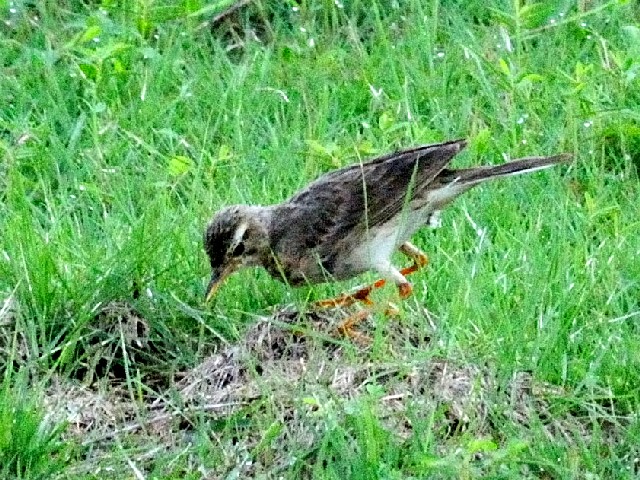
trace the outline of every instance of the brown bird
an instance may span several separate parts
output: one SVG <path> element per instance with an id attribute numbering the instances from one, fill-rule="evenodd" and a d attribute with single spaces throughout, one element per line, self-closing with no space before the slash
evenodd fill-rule
<path id="1" fill-rule="evenodd" d="M 242 267 L 263 266 L 273 277 L 295 286 L 347 279 L 367 271 L 375 271 L 383 277 L 378 282 L 353 294 L 319 303 L 324 306 L 361 300 L 369 303 L 368 295 L 372 288 L 381 286 L 386 280 L 395 282 L 402 298 L 410 295 L 412 288 L 405 276 L 426 264 L 427 256 L 408 241 L 417 230 L 435 219 L 441 209 L 462 193 L 489 179 L 535 171 L 571 160 L 571 154 L 524 158 L 499 165 L 454 170 L 446 168 L 452 158 L 466 146 L 466 140 L 457 140 L 438 144 L 421 146 L 379 157 L 362 164 L 351 165 L 325 174 L 281 204 L 266 206 L 240 205 L 229 206 L 216 213 L 206 229 L 203 242 L 212 267 L 212 276 L 206 292 L 206 300 L 210 299 L 226 276 Z M 414 261 L 414 265 L 399 271 L 391 262 L 392 254 L 398 249 Z"/>

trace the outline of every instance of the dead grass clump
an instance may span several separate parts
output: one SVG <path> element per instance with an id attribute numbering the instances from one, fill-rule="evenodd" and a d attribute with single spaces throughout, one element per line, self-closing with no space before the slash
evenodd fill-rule
<path id="1" fill-rule="evenodd" d="M 55 376 L 53 377 L 44 397 L 44 406 L 49 420 L 57 424 L 65 422 L 70 426 L 66 434 L 83 440 L 88 433 L 103 435 L 120 428 L 132 419 L 135 411 L 130 401 L 118 390 L 112 389 L 101 391 Z"/>
<path id="2" fill-rule="evenodd" d="M 310 452 L 329 430 L 337 425 L 349 428 L 349 418 L 357 418 L 358 409 L 370 409 L 378 422 L 400 444 L 413 436 L 416 421 L 429 426 L 441 449 L 448 449 L 456 435 L 466 431 L 475 438 L 500 438 L 505 425 L 535 430 L 543 427 L 550 438 L 562 437 L 567 441 L 587 437 L 593 426 L 591 419 L 565 411 L 561 414 L 553 408 L 567 395 L 562 389 L 537 382 L 528 373 L 518 373 L 502 391 L 491 368 L 439 358 L 415 359 L 398 354 L 391 362 L 372 361 L 366 348 L 355 351 L 325 333 L 332 322 L 318 315 L 309 317 L 303 322 L 291 312 L 258 321 L 236 345 L 227 346 L 177 377 L 173 389 L 144 404 L 132 402 L 123 390 L 107 395 L 85 387 L 69 386 L 56 381 L 46 405 L 52 416 L 69 421 L 72 433 L 91 445 L 104 444 L 125 435 L 168 448 L 181 444 L 193 426 L 211 422 L 207 432 L 219 447 L 220 460 L 212 478 L 232 470 L 245 477 L 282 471 L 297 461 L 292 452 Z M 265 433 L 265 422 L 271 425 Z M 399 345 L 394 352 L 403 352 Z"/>
<path id="3" fill-rule="evenodd" d="M 153 347 L 149 340 L 149 327 L 146 321 L 131 305 L 126 302 L 112 301 L 101 308 L 90 323 L 88 332 L 83 336 L 81 345 L 78 353 L 83 359 L 84 368 L 79 368 L 76 374 L 77 379 L 89 384 L 98 379 L 107 378 L 113 381 L 126 381 L 126 366 L 141 365 L 152 363 L 153 359 L 150 355 Z"/>

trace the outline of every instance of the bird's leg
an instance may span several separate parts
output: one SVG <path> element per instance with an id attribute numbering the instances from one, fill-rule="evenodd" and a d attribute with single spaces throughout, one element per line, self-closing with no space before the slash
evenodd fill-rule
<path id="1" fill-rule="evenodd" d="M 426 254 L 413 244 L 409 242 L 404 242 L 399 248 L 400 251 L 414 261 L 414 264 L 401 270 L 402 275 L 407 275 L 415 272 L 424 267 L 428 264 L 428 258 Z"/>
<path id="2" fill-rule="evenodd" d="M 367 305 L 372 305 L 373 303 L 369 296 L 372 290 L 381 286 L 384 285 L 384 280 L 380 280 L 369 287 L 362 288 L 351 294 L 346 293 L 332 299 L 327 299 L 315 302 L 314 306 L 321 308 L 329 308 L 341 306 L 349 306 L 359 301 Z M 381 281 L 380 285 L 377 284 Z"/>
<path id="3" fill-rule="evenodd" d="M 375 283 L 371 286 L 360 290 L 353 295 L 357 295 L 364 291 L 364 297 L 369 305 L 373 303 L 368 297 L 372 288 L 383 285 L 387 278 L 392 281 L 398 286 L 400 297 L 404 299 L 410 295 L 412 291 L 412 287 L 401 271 L 397 270 L 389 261 L 378 265 L 377 269 L 384 278 Z M 364 319 L 373 311 L 373 308 L 369 308 L 347 317 L 337 329 L 340 334 L 353 338 L 363 343 L 368 343 L 361 333 L 354 331 L 354 327 Z M 387 315 L 397 315 L 398 309 L 393 305 L 390 304 L 383 312 Z"/>
<path id="4" fill-rule="evenodd" d="M 394 279 L 398 287 L 400 297 L 404 299 L 411 295 L 412 291 L 411 285 L 404 277 L 419 270 L 428 264 L 428 258 L 426 254 L 410 242 L 405 242 L 398 248 L 401 252 L 414 261 L 413 265 L 402 269 L 398 273 L 404 278 L 401 280 L 393 274 L 387 275 Z M 330 308 L 340 306 L 349 306 L 359 301 L 367 305 L 371 305 L 373 303 L 369 297 L 372 290 L 382 287 L 386 284 L 386 279 L 382 278 L 370 285 L 359 289 L 355 292 L 350 294 L 344 294 L 332 299 L 321 300 L 315 303 L 315 307 L 326 308 Z"/>

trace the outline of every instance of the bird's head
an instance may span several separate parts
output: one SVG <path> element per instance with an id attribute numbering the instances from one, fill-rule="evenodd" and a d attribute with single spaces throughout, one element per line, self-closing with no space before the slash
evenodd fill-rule
<path id="1" fill-rule="evenodd" d="M 210 300 L 215 294 L 218 288 L 225 278 L 235 271 L 243 267 L 260 265 L 263 257 L 269 250 L 267 225 L 268 217 L 268 209 L 264 207 L 241 205 L 234 205 L 225 208 L 216 213 L 207 227 L 204 236 L 204 248 L 209 258 L 212 271 L 211 279 L 208 285 L 206 293 L 206 301 Z"/>

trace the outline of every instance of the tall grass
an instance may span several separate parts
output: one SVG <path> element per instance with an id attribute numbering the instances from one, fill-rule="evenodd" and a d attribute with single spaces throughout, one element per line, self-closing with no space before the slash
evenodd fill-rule
<path id="1" fill-rule="evenodd" d="M 488 185 L 465 196 L 444 214 L 442 230 L 421 232 L 415 242 L 430 254 L 431 266 L 414 277 L 416 297 L 403 307 L 407 329 L 428 330 L 427 321 L 414 314 L 426 306 L 438 319 L 428 352 L 414 351 L 415 357 L 443 355 L 494 366 L 503 380 L 522 370 L 565 388 L 579 406 L 604 397 L 622 413 L 636 415 L 640 381 L 640 261 L 638 169 L 640 165 L 640 12 L 635 2 L 446 2 L 419 0 L 400 2 L 300 2 L 273 6 L 260 2 L 238 14 L 233 32 L 227 24 L 213 29 L 201 23 L 222 5 L 199 2 L 166 3 L 137 1 L 84 3 L 71 1 L 33 3 L 16 1 L 1 5 L 0 48 L 0 292 L 14 292 L 30 353 L 42 371 L 72 372 L 79 367 L 86 334 L 101 307 L 113 301 L 129 301 L 149 322 L 159 363 L 171 368 L 189 366 L 223 339 L 231 342 L 257 314 L 272 306 L 337 293 L 351 284 L 292 290 L 259 271 L 241 272 L 225 284 L 213 308 L 202 303 L 208 272 L 201 241 L 204 224 L 217 208 L 232 203 L 280 202 L 322 172 L 401 147 L 459 137 L 470 137 L 471 148 L 454 161 L 459 166 L 502 162 L 504 158 L 569 151 L 577 158 L 573 166 Z M 405 460 L 366 409 L 352 423 L 335 427 L 350 431 L 352 452 L 342 459 L 332 429 L 317 447 L 314 475 L 331 477 L 345 462 L 352 466 L 350 478 L 439 474 L 474 476 L 455 459 L 442 470 L 428 458 Z M 511 433 L 514 440 L 530 435 L 526 458 L 558 478 L 577 472 L 616 476 L 631 464 L 638 439 L 637 422 L 620 430 L 619 445 L 554 443 L 540 431 Z M 494 452 L 496 461 L 514 476 L 519 469 Z M 381 449 L 368 460 L 369 440 Z M 505 456 L 523 454 L 504 443 Z M 371 423 L 371 431 L 363 431 L 359 418 Z M 499 467 L 490 474 L 502 479 Z"/>

